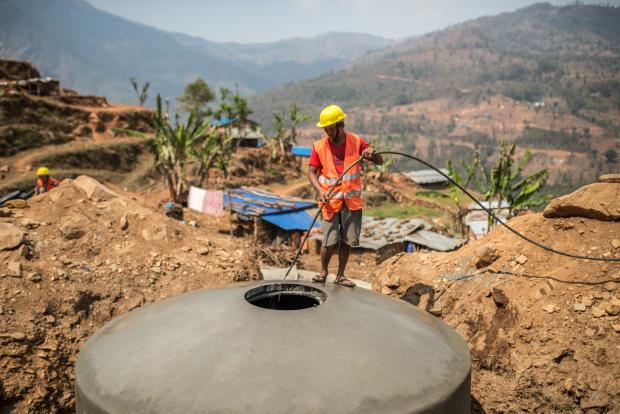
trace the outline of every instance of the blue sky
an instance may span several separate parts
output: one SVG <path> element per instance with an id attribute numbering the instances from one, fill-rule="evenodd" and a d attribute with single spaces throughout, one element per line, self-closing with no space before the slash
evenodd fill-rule
<path id="1" fill-rule="evenodd" d="M 274 41 L 292 37 L 309 37 L 330 31 L 349 32 L 363 32 L 391 38 L 400 38 L 444 28 L 448 25 L 485 15 L 491 15 L 514 10 L 537 2 L 530 0 L 253 0 L 244 0 L 86 0 L 98 8 L 134 21 L 154 26 L 161 29 L 189 34 L 220 42 L 230 41 L 247 43 Z M 575 1 L 562 0 L 550 2 L 557 5 L 571 4 Z M 607 0 L 603 2 L 620 6 L 620 0 Z"/>

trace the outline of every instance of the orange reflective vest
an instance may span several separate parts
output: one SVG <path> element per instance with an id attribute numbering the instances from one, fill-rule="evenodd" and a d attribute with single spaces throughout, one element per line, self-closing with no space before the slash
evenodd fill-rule
<path id="1" fill-rule="evenodd" d="M 59 185 L 59 181 L 56 179 L 50 177 L 49 176 L 46 184 L 44 188 L 43 181 L 43 180 L 39 178 L 36 182 L 35 189 L 37 194 L 44 192 L 47 192 L 56 187 Z"/>
<path id="2" fill-rule="evenodd" d="M 333 190 L 329 203 L 324 206 L 322 212 L 323 218 L 328 221 L 332 219 L 333 215 L 341 210 L 343 202 L 350 211 L 358 210 L 362 209 L 362 192 L 360 166 L 358 163 L 344 175 L 342 180 Z M 336 183 L 339 176 L 334 165 L 333 158 L 329 143 L 329 138 L 326 136 L 314 143 L 314 148 L 321 162 L 321 169 L 319 172 L 318 180 L 322 189 L 326 192 Z M 360 157 L 361 141 L 357 135 L 347 132 L 345 140 L 346 144 L 345 148 L 344 171 Z"/>

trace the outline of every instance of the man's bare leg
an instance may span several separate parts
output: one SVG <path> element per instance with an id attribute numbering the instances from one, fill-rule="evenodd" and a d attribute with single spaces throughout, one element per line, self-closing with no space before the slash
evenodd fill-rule
<path id="1" fill-rule="evenodd" d="M 351 250 L 351 246 L 341 241 L 338 253 L 338 260 L 339 258 L 337 277 L 344 277 L 345 270 Z"/>
<path id="2" fill-rule="evenodd" d="M 320 254 L 321 258 L 321 269 L 320 276 L 326 278 L 328 274 L 328 268 L 331 258 L 335 252 L 338 247 L 338 243 L 329 247 L 321 246 Z"/>

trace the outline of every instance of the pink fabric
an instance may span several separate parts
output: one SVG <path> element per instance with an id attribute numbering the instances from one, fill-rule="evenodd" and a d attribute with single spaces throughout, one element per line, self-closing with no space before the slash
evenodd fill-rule
<path id="1" fill-rule="evenodd" d="M 225 214 L 224 209 L 224 193 L 221 191 L 211 191 L 207 190 L 204 197 L 202 207 L 202 212 L 209 215 L 216 216 L 221 216 Z"/>

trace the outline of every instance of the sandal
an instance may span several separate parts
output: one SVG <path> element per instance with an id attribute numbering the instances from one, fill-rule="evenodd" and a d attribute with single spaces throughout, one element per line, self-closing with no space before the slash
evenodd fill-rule
<path id="1" fill-rule="evenodd" d="M 318 283 L 325 283 L 327 278 L 327 276 L 322 276 L 318 274 L 314 276 L 313 275 L 312 281 Z"/>
<path id="2" fill-rule="evenodd" d="M 353 281 L 343 276 L 340 276 L 336 278 L 333 283 L 348 287 L 355 287 L 356 285 Z"/>

